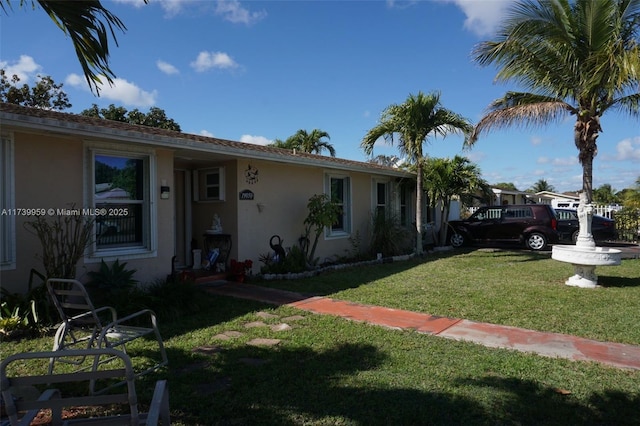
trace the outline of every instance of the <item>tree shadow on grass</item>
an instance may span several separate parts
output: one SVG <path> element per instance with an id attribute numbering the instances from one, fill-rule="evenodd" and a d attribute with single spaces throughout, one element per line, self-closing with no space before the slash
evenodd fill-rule
<path id="1" fill-rule="evenodd" d="M 425 392 L 414 389 L 388 387 L 380 388 L 362 385 L 357 386 L 345 385 L 344 381 L 375 369 L 384 361 L 385 355 L 374 346 L 365 344 L 344 344 L 322 352 L 317 352 L 307 348 L 293 349 L 248 347 L 221 351 L 208 359 L 201 359 L 195 369 L 177 369 L 180 378 L 169 378 L 172 394 L 172 406 L 182 407 L 182 416 L 179 420 L 185 424 L 196 425 L 232 424 L 237 425 L 273 425 L 324 424 L 398 425 L 409 424 L 477 424 L 484 412 L 475 402 L 441 392 Z"/>
<path id="2" fill-rule="evenodd" d="M 227 297 L 217 296 L 203 291 L 200 297 L 207 300 L 207 305 L 206 309 L 183 315 L 178 319 L 171 321 L 164 318 L 158 318 L 158 324 L 163 340 L 167 340 L 172 337 L 182 335 L 190 330 L 195 330 L 208 327 L 227 322 L 251 312 L 258 311 L 266 307 L 270 308 L 273 306 L 260 302 L 237 298 L 231 299 Z"/>
<path id="3" fill-rule="evenodd" d="M 633 277 L 635 278 L 628 277 L 606 276 L 598 275 L 598 284 L 603 287 L 636 287 L 640 286 L 640 277 Z"/>
<path id="4" fill-rule="evenodd" d="M 588 404 L 584 404 L 574 398 L 569 391 L 551 388 L 536 382 L 512 378 L 490 377 L 485 377 L 481 379 L 466 379 L 459 382 L 465 385 L 471 385 L 480 388 L 491 388 L 500 390 L 506 394 L 505 400 L 497 402 L 494 412 L 503 414 L 500 419 L 493 419 L 501 424 L 536 425 L 572 425 L 576 424 L 585 425 L 640 425 L 640 395 L 628 395 L 618 391 L 612 391 L 594 392 L 589 398 Z"/>
<path id="5" fill-rule="evenodd" d="M 565 425 L 640 424 L 640 397 L 611 391 L 594 392 L 587 403 L 536 382 L 514 378 L 485 377 L 459 380 L 428 390 L 395 386 L 393 376 L 383 380 L 376 377 L 383 373 L 387 355 L 371 344 L 347 344 L 324 350 L 305 348 L 254 347 L 248 346 L 215 351 L 208 355 L 171 351 L 172 364 L 168 373 L 173 420 L 188 425 L 288 425 L 311 424 L 398 425 L 511 425 Z M 455 393 L 455 388 L 493 388 L 490 402 L 484 402 Z"/>

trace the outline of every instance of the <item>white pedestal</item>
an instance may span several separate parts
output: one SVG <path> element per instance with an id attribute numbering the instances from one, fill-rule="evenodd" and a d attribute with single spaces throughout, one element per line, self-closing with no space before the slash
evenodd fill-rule
<path id="1" fill-rule="evenodd" d="M 564 284 L 584 288 L 596 288 L 598 279 L 595 270 L 596 266 L 609 266 L 620 265 L 621 261 L 621 251 L 615 249 L 600 247 L 585 247 L 565 245 L 555 245 L 552 249 L 552 258 L 559 261 L 570 263 L 574 266 L 574 270 L 575 274 L 568 279 Z"/>

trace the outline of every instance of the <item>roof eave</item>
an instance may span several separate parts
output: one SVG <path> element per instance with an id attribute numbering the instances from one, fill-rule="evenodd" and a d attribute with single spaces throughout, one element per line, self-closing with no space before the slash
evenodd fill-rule
<path id="1" fill-rule="evenodd" d="M 12 127 L 39 131 L 51 134 L 65 135 L 70 134 L 90 138 L 97 138 L 130 143 L 132 142 L 170 149 L 186 149 L 198 152 L 206 152 L 229 156 L 259 160 L 268 160 L 291 164 L 311 166 L 348 171 L 372 173 L 389 176 L 410 178 L 415 177 L 414 173 L 399 169 L 381 168 L 368 163 L 356 162 L 340 163 L 332 161 L 330 157 L 315 156 L 309 157 L 302 154 L 259 151 L 254 149 L 196 140 L 197 135 L 179 134 L 172 136 L 154 134 L 136 130 L 116 128 L 61 120 L 53 118 L 39 117 L 4 111 L 0 111 L 0 123 L 2 127 Z M 224 141 L 236 145 L 242 142 Z M 212 137 L 211 141 L 219 141 Z"/>

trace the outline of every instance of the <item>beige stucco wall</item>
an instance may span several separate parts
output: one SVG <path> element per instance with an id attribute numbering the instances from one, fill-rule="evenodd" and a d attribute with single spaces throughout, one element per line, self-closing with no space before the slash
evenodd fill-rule
<path id="1" fill-rule="evenodd" d="M 263 265 L 259 260 L 260 255 L 266 255 L 272 251 L 268 243 L 273 235 L 279 235 L 285 248 L 298 244 L 298 238 L 304 234 L 304 221 L 308 214 L 307 204 L 310 197 L 324 192 L 324 182 L 326 170 L 289 164 L 281 164 L 269 162 L 239 160 L 237 170 L 238 192 L 248 189 L 254 193 L 254 200 L 238 200 L 238 250 L 237 255 L 239 259 L 251 259 L 254 263 L 254 273 Z M 358 230 L 365 246 L 369 243 L 368 230 L 371 207 L 371 176 L 360 173 L 346 173 L 351 179 L 352 210 L 353 214 L 352 218 L 353 234 Z M 320 237 L 315 255 L 322 261 L 337 255 L 345 255 L 353 248 L 348 237 L 326 239 L 324 234 Z M 249 165 L 258 171 L 258 180 L 254 183 L 248 183 L 245 173 Z"/>
<path id="2" fill-rule="evenodd" d="M 15 208 L 26 208 L 63 209 L 74 205 L 79 208 L 83 207 L 85 188 L 84 181 L 85 141 L 79 137 L 66 137 L 43 134 L 12 131 L 14 140 Z M 152 208 L 155 212 L 157 221 L 157 251 L 152 257 L 128 260 L 125 255 L 120 258 L 121 263 L 126 261 L 128 268 L 137 270 L 136 278 L 146 281 L 159 277 L 165 277 L 170 271 L 173 248 L 173 225 L 174 203 L 170 200 L 160 200 L 159 194 L 161 181 L 166 180 L 169 186 L 173 187 L 173 151 L 155 149 L 156 166 L 155 180 L 150 184 L 155 198 Z M 42 250 L 38 238 L 25 230 L 24 223 L 31 219 L 18 216 L 15 223 L 16 243 L 16 269 L 0 271 L 0 285 L 12 292 L 22 292 L 27 290 L 30 270 L 34 268 L 40 272 L 44 271 L 40 257 Z M 99 267 L 99 259 L 82 259 L 77 266 L 77 278 L 86 282 L 88 271 Z M 104 261 L 112 261 L 116 258 L 109 258 Z M 3 131 L 11 131 L 5 127 Z"/>

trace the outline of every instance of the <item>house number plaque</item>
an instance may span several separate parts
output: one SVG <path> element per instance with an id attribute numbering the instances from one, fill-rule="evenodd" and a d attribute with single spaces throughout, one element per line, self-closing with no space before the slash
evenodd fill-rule
<path id="1" fill-rule="evenodd" d="M 245 189 L 239 193 L 239 200 L 253 200 L 254 198 L 254 194 L 251 190 Z"/>

